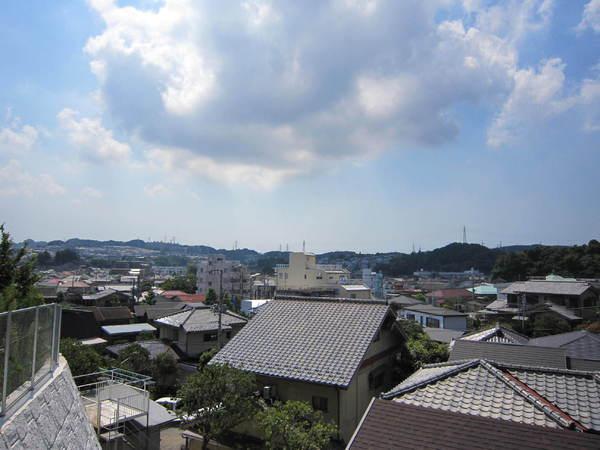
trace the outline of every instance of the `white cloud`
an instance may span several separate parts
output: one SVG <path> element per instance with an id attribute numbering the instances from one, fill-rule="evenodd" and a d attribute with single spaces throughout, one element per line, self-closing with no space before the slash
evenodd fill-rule
<path id="1" fill-rule="evenodd" d="M 453 139 L 461 128 L 454 111 L 466 106 L 501 108 L 490 128 L 488 141 L 492 145 L 502 145 L 519 126 L 513 117 L 526 117 L 530 101 L 566 108 L 562 65 L 553 63 L 537 69 L 519 67 L 519 46 L 530 35 L 547 28 L 552 18 L 553 0 L 514 0 L 489 6 L 489 2 L 463 1 L 463 10 L 456 12 L 456 2 L 445 0 L 378 1 L 372 0 L 333 0 L 313 5 L 288 0 L 203 3 L 186 0 L 166 0 L 157 8 L 146 10 L 130 6 L 120 7 L 110 0 L 90 2 L 105 24 L 103 31 L 88 41 L 86 49 L 100 84 L 102 103 L 120 129 L 146 143 L 151 164 L 229 184 L 243 183 L 269 189 L 287 178 L 321 170 L 345 161 L 357 163 L 389 149 L 438 145 Z M 439 24 L 440 8 L 448 19 Z"/>
<path id="2" fill-rule="evenodd" d="M 0 196 L 6 197 L 10 197 L 59 196 L 66 193 L 66 189 L 54 179 L 51 175 L 43 173 L 41 174 L 32 174 L 25 170 L 19 162 L 15 160 L 9 160 L 6 165 L 0 167 Z"/>
<path id="3" fill-rule="evenodd" d="M 89 199 L 100 199 L 104 197 L 104 195 L 100 190 L 87 186 L 82 189 L 80 195 L 81 193 L 81 197 Z"/>
<path id="4" fill-rule="evenodd" d="M 596 126 L 593 118 L 600 102 L 600 80 L 594 79 L 587 79 L 582 82 L 577 92 L 570 94 L 565 91 L 565 64 L 557 57 L 544 62 L 536 69 L 531 68 L 519 70 L 514 75 L 514 88 L 488 131 L 488 144 L 493 147 L 501 147 L 513 143 L 524 135 L 525 130 L 567 111 L 578 108 L 585 117 L 583 129 L 587 131 L 596 131 Z"/>
<path id="5" fill-rule="evenodd" d="M 158 184 L 145 186 L 144 188 L 144 192 L 147 196 L 152 197 L 158 197 L 169 193 L 170 191 L 167 187 L 162 184 Z"/>
<path id="6" fill-rule="evenodd" d="M 70 142 L 81 152 L 83 156 L 93 161 L 100 162 L 117 162 L 125 160 L 129 157 L 131 150 L 128 144 L 117 141 L 113 136 L 111 131 L 103 127 L 100 119 L 80 117 L 77 111 L 67 108 L 59 112 L 58 117 L 60 125 L 67 133 Z"/>
<path id="7" fill-rule="evenodd" d="M 37 142 L 39 135 L 39 131 L 34 127 L 27 124 L 21 126 L 19 117 L 13 117 L 9 109 L 6 116 L 8 122 L 7 126 L 0 128 L 0 153 L 13 154 L 20 154 L 31 150 Z"/>
<path id="8" fill-rule="evenodd" d="M 591 0 L 585 5 L 581 21 L 576 28 L 578 32 L 583 32 L 589 29 L 596 33 L 600 33 L 600 0 Z"/>

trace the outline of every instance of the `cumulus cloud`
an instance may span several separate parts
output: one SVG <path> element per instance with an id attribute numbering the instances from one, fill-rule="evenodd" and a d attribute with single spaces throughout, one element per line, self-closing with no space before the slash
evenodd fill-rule
<path id="1" fill-rule="evenodd" d="M 554 58 L 544 62 L 537 68 L 519 70 L 514 74 L 515 83 L 514 88 L 488 131 L 487 143 L 493 147 L 499 147 L 513 143 L 521 137 L 525 130 L 545 121 L 547 119 L 577 108 L 584 118 L 583 130 L 591 132 L 599 130 L 595 115 L 600 109 L 600 79 L 585 79 L 581 84 L 578 91 L 571 93 L 565 91 L 565 65 L 560 58 Z"/>
<path id="2" fill-rule="evenodd" d="M 66 193 L 66 189 L 54 179 L 51 175 L 43 173 L 41 174 L 32 174 L 23 168 L 23 167 L 17 160 L 9 160 L 4 166 L 0 166 L 0 196 L 5 197 L 18 197 L 51 196 L 59 196 Z"/>
<path id="3" fill-rule="evenodd" d="M 581 21 L 577 27 L 577 32 L 583 32 L 587 30 L 591 30 L 595 33 L 600 33 L 600 0 L 591 0 L 585 5 Z"/>
<path id="4" fill-rule="evenodd" d="M 131 150 L 128 144 L 120 142 L 114 138 L 111 131 L 103 127 L 100 119 L 80 117 L 78 112 L 68 108 L 66 108 L 59 112 L 58 117 L 60 125 L 67 133 L 69 140 L 82 154 L 86 158 L 98 162 L 116 162 L 125 160 L 129 157 Z"/>
<path id="5" fill-rule="evenodd" d="M 7 113 L 7 120 L 9 123 L 4 127 L 0 129 L 0 153 L 11 154 L 19 154 L 31 150 L 37 142 L 39 135 L 39 131 L 34 127 L 27 124 L 21 126 L 19 117 L 13 117 L 9 109 Z"/>
<path id="6" fill-rule="evenodd" d="M 123 130 L 138 138 L 153 150 L 146 152 L 151 164 L 228 183 L 244 183 L 268 189 L 287 178 L 319 170 L 342 161 L 360 161 L 389 150 L 406 147 L 439 145 L 454 138 L 462 127 L 453 114 L 463 104 L 501 106 L 501 110 L 491 126 L 489 143 L 497 146 L 522 108 L 528 109 L 526 86 L 532 83 L 543 97 L 564 83 L 561 62 L 535 69 L 519 67 L 518 45 L 529 34 L 545 29 L 552 18 L 552 0 L 512 1 L 492 6 L 473 0 L 463 2 L 463 10 L 456 14 L 454 3 L 444 0 L 385 1 L 381 0 L 333 0 L 314 4 L 292 1 L 254 1 L 202 3 L 189 0 L 168 0 L 151 10 L 119 5 L 110 0 L 91 0 L 91 5 L 104 22 L 104 29 L 84 46 L 100 84 L 100 93 L 112 120 Z M 539 85 L 547 81 L 553 82 L 546 94 Z M 446 20 L 438 21 L 440 8 L 446 8 Z"/>

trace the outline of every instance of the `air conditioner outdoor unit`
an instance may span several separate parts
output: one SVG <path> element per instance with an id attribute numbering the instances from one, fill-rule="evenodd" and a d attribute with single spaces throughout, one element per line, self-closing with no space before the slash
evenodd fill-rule
<path id="1" fill-rule="evenodd" d="M 275 386 L 264 386 L 263 388 L 262 395 L 263 399 L 268 400 L 272 400 L 274 399 L 276 394 L 276 390 Z"/>

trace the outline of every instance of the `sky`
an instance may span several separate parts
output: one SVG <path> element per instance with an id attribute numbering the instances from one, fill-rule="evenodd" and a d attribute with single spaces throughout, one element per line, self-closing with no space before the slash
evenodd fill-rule
<path id="1" fill-rule="evenodd" d="M 464 225 L 468 241 L 492 246 L 530 243 L 581 244 L 600 236 L 600 0 L 428 0 L 208 1 L 24 0 L 4 4 L 0 13 L 0 219 L 15 239 L 49 240 L 70 238 L 167 240 L 225 248 L 235 245 L 265 251 L 283 248 L 312 251 L 351 250 L 364 252 L 426 250 L 461 240 Z"/>

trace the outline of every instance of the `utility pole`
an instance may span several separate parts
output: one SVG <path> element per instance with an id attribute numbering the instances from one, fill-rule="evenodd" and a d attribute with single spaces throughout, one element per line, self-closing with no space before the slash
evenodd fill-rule
<path id="1" fill-rule="evenodd" d="M 223 268 L 219 269 L 213 269 L 208 272 L 211 273 L 218 272 L 220 276 L 219 285 L 218 311 L 218 324 L 217 343 L 217 347 L 219 351 L 222 347 L 222 314 L 223 292 Z"/>

